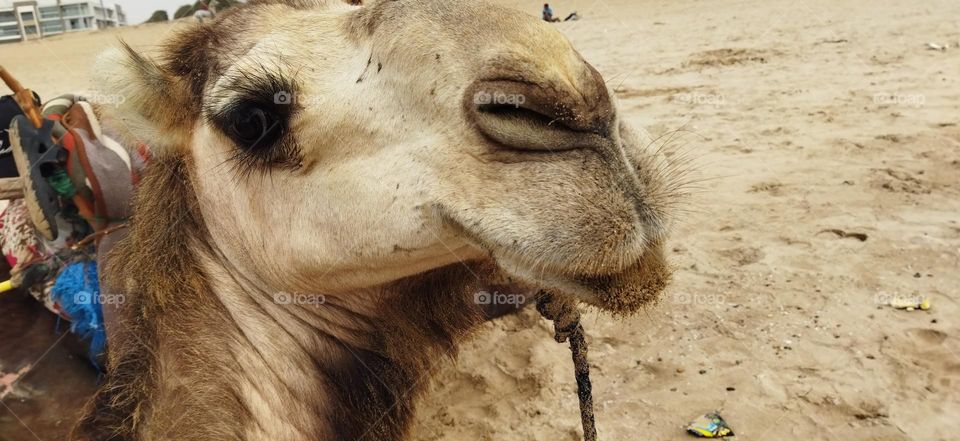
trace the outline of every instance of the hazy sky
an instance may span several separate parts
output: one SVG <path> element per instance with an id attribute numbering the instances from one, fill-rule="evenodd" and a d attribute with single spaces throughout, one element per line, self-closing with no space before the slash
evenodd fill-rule
<path id="1" fill-rule="evenodd" d="M 166 10 L 171 18 L 175 10 L 179 7 L 185 4 L 192 4 L 196 0 L 103 0 L 104 5 L 119 4 L 127 14 L 129 25 L 138 24 L 143 22 L 156 10 Z"/>

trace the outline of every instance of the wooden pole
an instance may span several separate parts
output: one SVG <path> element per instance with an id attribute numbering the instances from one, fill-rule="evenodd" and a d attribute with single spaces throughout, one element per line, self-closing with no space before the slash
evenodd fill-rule
<path id="1" fill-rule="evenodd" d="M 14 93 L 14 99 L 21 108 L 23 112 L 30 120 L 33 125 L 38 129 L 42 127 L 42 116 L 34 101 L 34 96 L 32 91 L 23 87 L 20 82 L 15 79 L 6 69 L 0 66 L 0 78 Z"/>
<path id="2" fill-rule="evenodd" d="M 19 177 L 14 177 L 12 178 L 0 178 L 0 200 L 9 200 L 20 199 L 24 197 L 23 192 L 23 180 Z"/>

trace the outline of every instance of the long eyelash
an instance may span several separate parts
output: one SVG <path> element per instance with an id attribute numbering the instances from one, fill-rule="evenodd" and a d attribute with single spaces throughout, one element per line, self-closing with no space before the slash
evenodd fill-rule
<path id="1" fill-rule="evenodd" d="M 227 76 L 225 80 L 224 94 L 262 99 L 263 104 L 274 104 L 274 93 L 281 92 L 294 93 L 298 88 L 294 80 L 286 76 L 284 67 L 278 64 L 273 66 L 272 70 L 262 63 L 258 63 L 255 69 L 247 70 L 239 69 Z"/>
<path id="2" fill-rule="evenodd" d="M 274 123 L 281 125 L 282 133 L 271 147 L 263 149 L 239 149 L 227 160 L 236 175 L 245 178 L 253 174 L 267 175 L 277 169 L 296 170 L 302 165 L 303 157 L 301 147 L 290 131 L 288 125 L 298 110 L 296 103 L 282 104 L 275 103 L 275 94 L 282 92 L 293 94 L 299 89 L 292 79 L 284 75 L 284 69 L 279 66 L 271 70 L 263 64 L 258 64 L 258 68 L 250 70 L 239 70 L 225 79 L 226 85 L 220 93 L 211 97 L 213 103 L 231 100 L 219 110 L 205 103 L 204 114 L 208 122 L 218 127 L 225 135 L 230 128 L 231 115 L 249 105 L 254 105 L 269 110 L 280 118 Z"/>
<path id="3" fill-rule="evenodd" d="M 260 150 L 260 153 L 255 153 L 256 150 L 238 150 L 226 160 L 231 163 L 231 168 L 236 175 L 246 178 L 253 174 L 259 174 L 264 175 L 272 173 L 276 169 L 295 171 L 301 167 L 303 160 L 302 150 L 299 144 L 291 133 L 284 133 L 274 145 L 268 149 Z M 277 124 L 282 124 L 278 120 Z"/>

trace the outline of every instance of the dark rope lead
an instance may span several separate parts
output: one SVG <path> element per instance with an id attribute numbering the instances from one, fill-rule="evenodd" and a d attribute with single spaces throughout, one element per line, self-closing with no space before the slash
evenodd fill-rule
<path id="1" fill-rule="evenodd" d="M 557 299 L 550 294 L 542 292 L 537 296 L 537 309 L 544 318 L 553 321 L 555 332 L 555 340 L 561 344 L 569 338 L 576 379 L 583 432 L 585 441 L 596 441 L 597 436 L 592 396 L 592 387 L 589 375 L 589 365 L 587 359 L 587 346 L 580 320 L 580 315 L 575 306 L 569 302 Z"/>

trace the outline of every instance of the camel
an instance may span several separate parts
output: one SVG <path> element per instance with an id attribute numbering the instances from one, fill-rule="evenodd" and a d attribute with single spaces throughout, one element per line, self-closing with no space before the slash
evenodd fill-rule
<path id="1" fill-rule="evenodd" d="M 477 1 L 445 0 L 374 1 L 360 6 L 320 0 L 255 0 L 174 35 L 156 62 L 127 47 L 106 51 L 95 69 L 101 89 L 124 96 L 100 109 L 105 123 L 117 128 L 121 139 L 147 141 L 155 154 L 138 189 L 127 237 L 118 243 L 105 263 L 104 290 L 127 294 L 118 324 L 110 329 L 107 376 L 70 436 L 74 440 L 394 440 L 407 439 L 415 406 L 436 367 L 485 321 L 477 292 L 526 293 L 542 290 L 609 311 L 611 317 L 630 314 L 655 300 L 671 276 L 662 252 L 677 188 L 666 162 L 641 133 L 620 120 L 612 91 L 559 31 L 531 16 Z"/>

